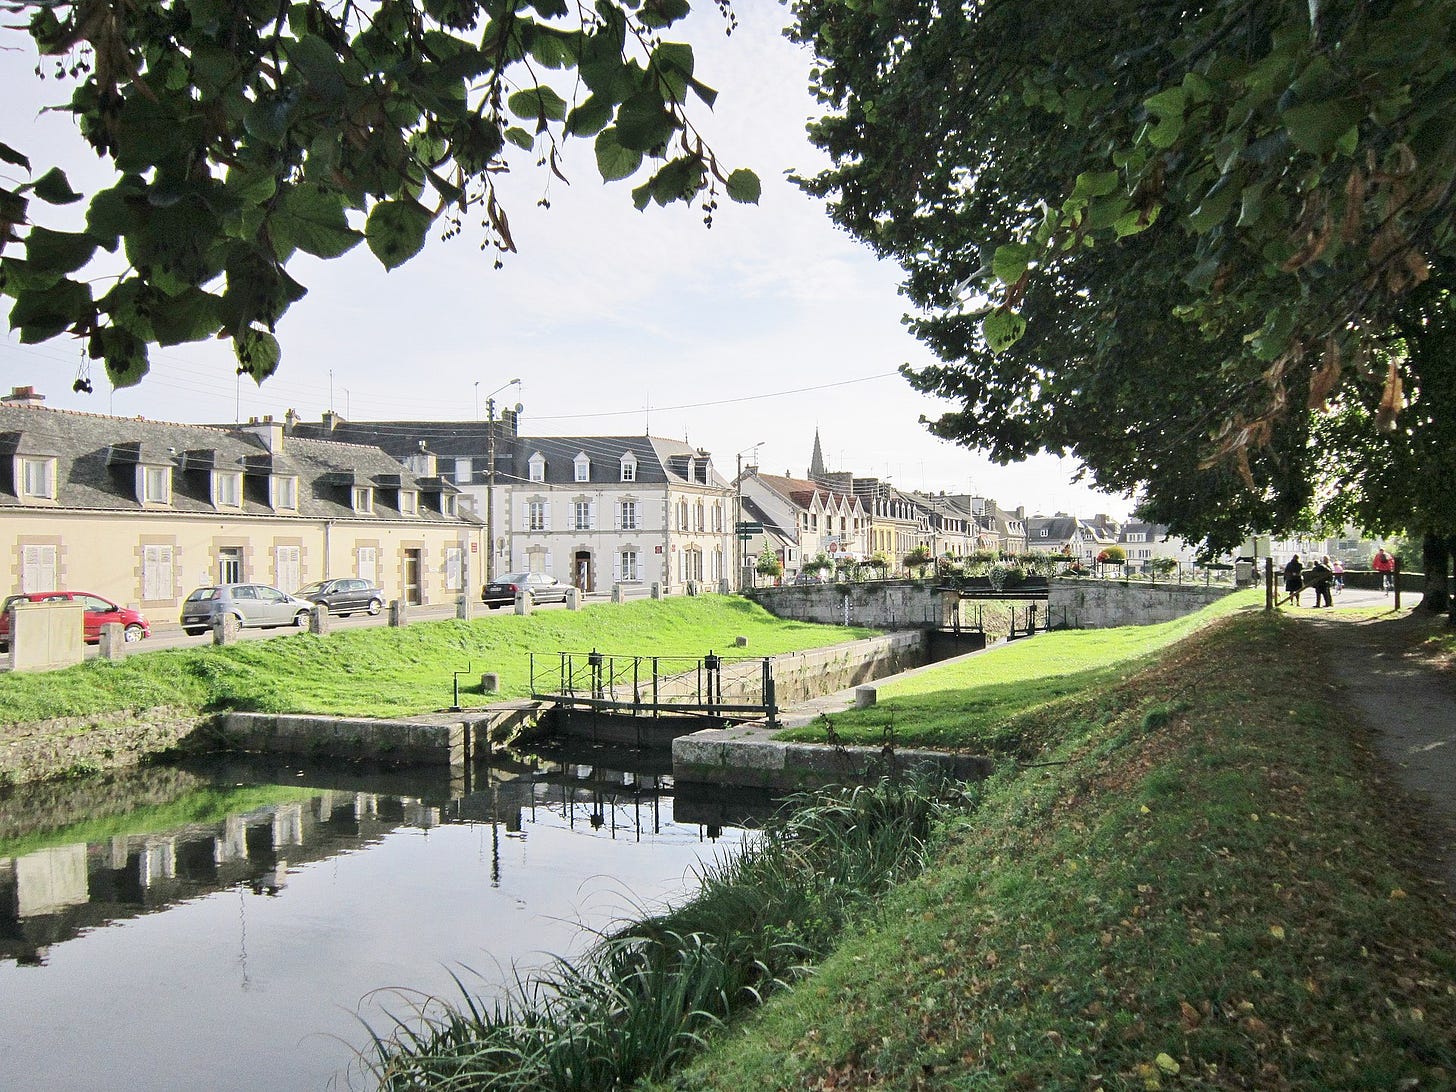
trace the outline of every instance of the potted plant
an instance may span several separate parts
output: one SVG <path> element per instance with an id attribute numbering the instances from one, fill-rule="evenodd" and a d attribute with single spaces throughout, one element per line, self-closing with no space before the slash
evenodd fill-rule
<path id="1" fill-rule="evenodd" d="M 766 544 L 758 556 L 755 566 L 755 570 L 758 575 L 767 577 L 776 580 L 783 575 L 783 563 Z"/>

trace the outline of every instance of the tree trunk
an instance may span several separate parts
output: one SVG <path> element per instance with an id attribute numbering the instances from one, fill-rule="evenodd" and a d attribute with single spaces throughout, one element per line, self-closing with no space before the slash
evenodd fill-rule
<path id="1" fill-rule="evenodd" d="M 1456 551 L 1456 536 L 1444 536 L 1428 532 L 1423 537 L 1424 596 L 1420 605 L 1424 609 L 1434 612 L 1445 612 L 1452 604 L 1449 588 L 1448 573 L 1452 558 Z"/>

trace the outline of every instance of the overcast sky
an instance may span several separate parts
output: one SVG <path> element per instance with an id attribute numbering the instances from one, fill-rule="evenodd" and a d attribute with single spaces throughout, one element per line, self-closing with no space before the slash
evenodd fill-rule
<path id="1" fill-rule="evenodd" d="M 822 162 L 803 132 L 815 108 L 807 89 L 808 56 L 780 35 L 786 12 L 780 5 L 753 0 L 734 5 L 740 26 L 729 39 L 712 3 L 701 4 L 689 23 L 700 78 L 721 91 L 715 111 L 697 110 L 700 127 L 726 167 L 751 166 L 765 183 L 758 207 L 721 202 L 711 231 L 696 207 L 633 209 L 629 184 L 601 185 L 589 142 L 566 148 L 567 186 L 528 170 L 513 178 L 507 208 L 518 253 L 497 270 L 472 227 L 450 242 L 433 239 L 411 263 L 386 274 L 363 244 L 338 261 L 295 259 L 289 272 L 310 289 L 278 327 L 284 355 L 278 373 L 261 387 L 237 376 L 229 342 L 153 349 L 150 375 L 137 387 L 112 391 L 99 364 L 92 371 L 94 395 L 71 393 L 81 362 L 79 346 L 63 339 L 26 347 L 7 331 L 0 350 L 4 386 L 35 385 L 50 406 L 186 422 L 225 421 L 293 410 L 312 420 L 331 407 L 352 420 L 484 418 L 488 394 L 516 377 L 522 381 L 497 395 L 497 405 L 522 404 L 521 427 L 526 434 L 642 434 L 681 438 L 708 449 L 726 474 L 757 445 L 765 472 L 805 474 L 817 426 L 829 468 L 889 478 L 902 488 L 976 492 L 1030 512 L 1127 513 L 1129 503 L 1071 484 L 1076 462 L 1047 457 L 1003 469 L 976 452 L 932 438 L 918 420 L 950 406 L 914 392 L 895 370 L 903 363 L 926 365 L 930 355 L 903 329 L 898 266 L 880 261 L 830 223 L 823 206 L 789 184 L 784 173 Z M 28 38 L 0 29 L 0 82 L 5 102 L 0 139 L 28 153 L 34 166 L 59 162 L 77 185 L 108 183 L 67 119 L 38 110 L 68 93 L 54 80 L 36 81 Z"/>

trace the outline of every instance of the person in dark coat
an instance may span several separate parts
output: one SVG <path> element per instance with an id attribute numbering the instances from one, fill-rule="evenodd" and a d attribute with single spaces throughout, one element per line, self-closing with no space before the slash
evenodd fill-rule
<path id="1" fill-rule="evenodd" d="M 1328 557 L 1324 557 L 1310 567 L 1304 575 L 1307 583 L 1312 587 L 1315 593 L 1315 607 L 1327 606 L 1332 608 L 1333 604 L 1331 585 L 1334 574 Z"/>
<path id="2" fill-rule="evenodd" d="M 1283 569 L 1284 584 L 1288 599 L 1296 605 L 1300 604 L 1300 596 L 1303 584 L 1303 566 L 1297 554 L 1294 554 Z"/>

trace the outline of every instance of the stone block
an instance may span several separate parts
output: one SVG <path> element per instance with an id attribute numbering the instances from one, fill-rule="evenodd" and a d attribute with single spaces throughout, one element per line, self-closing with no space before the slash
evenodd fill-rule
<path id="1" fill-rule="evenodd" d="M 475 612 L 475 601 L 469 593 L 463 593 L 456 600 L 456 619 L 469 622 L 473 617 Z"/>
<path id="2" fill-rule="evenodd" d="M 498 673 L 492 672 L 486 672 L 481 675 L 480 682 L 480 691 L 483 693 L 498 693 L 500 688 Z"/>
<path id="3" fill-rule="evenodd" d="M 389 609 L 389 626 L 394 627 L 400 627 L 408 625 L 408 602 L 402 599 L 390 600 Z"/>
<path id="4" fill-rule="evenodd" d="M 514 613 L 518 615 L 531 615 L 533 608 L 533 603 L 529 594 L 525 592 L 518 592 L 515 597 L 514 604 Z"/>
<path id="5" fill-rule="evenodd" d="M 237 618 L 230 614 L 225 614 L 215 620 L 212 628 L 214 645 L 221 646 L 235 644 L 239 637 L 240 626 Z"/>
<path id="6" fill-rule="evenodd" d="M 863 685 L 855 688 L 855 708 L 860 709 L 871 707 L 877 703 L 877 687 L 869 685 Z"/>
<path id="7" fill-rule="evenodd" d="M 614 583 L 611 590 L 611 602 L 616 603 L 621 603 L 625 601 L 625 590 L 621 583 Z"/>
<path id="8" fill-rule="evenodd" d="M 574 587 L 567 590 L 565 604 L 567 610 L 580 610 L 583 602 L 583 596 L 580 589 Z"/>
<path id="9" fill-rule="evenodd" d="M 125 645 L 124 626 L 120 623 L 113 622 L 102 625 L 99 637 L 98 656 L 102 659 L 112 661 L 118 661 L 126 658 Z"/>
<path id="10" fill-rule="evenodd" d="M 664 586 L 659 582 L 653 582 L 651 585 L 651 590 L 650 594 L 652 599 L 659 600 L 664 597 Z"/>
<path id="11" fill-rule="evenodd" d="M 329 633 L 331 616 L 328 606 L 323 603 L 315 603 L 310 612 L 308 629 L 311 634 L 318 636 L 325 636 Z"/>
<path id="12" fill-rule="evenodd" d="M 743 635 L 739 635 L 735 637 L 735 647 L 747 647 L 749 642 L 747 636 Z"/>

